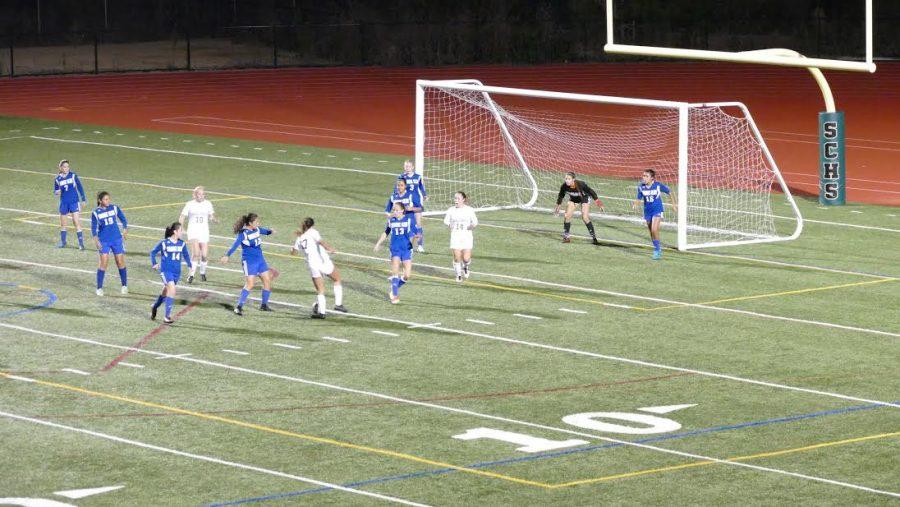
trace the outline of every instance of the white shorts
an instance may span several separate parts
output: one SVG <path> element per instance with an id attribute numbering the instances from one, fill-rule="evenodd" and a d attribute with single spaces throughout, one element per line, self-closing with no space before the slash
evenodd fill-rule
<path id="1" fill-rule="evenodd" d="M 188 242 L 195 241 L 202 243 L 209 243 L 210 234 L 208 227 L 188 227 L 187 236 Z"/>
<path id="2" fill-rule="evenodd" d="M 473 236 L 472 231 L 451 231 L 450 248 L 456 250 L 471 250 L 473 247 Z"/>
<path id="3" fill-rule="evenodd" d="M 308 262 L 308 267 L 312 278 L 321 278 L 324 276 L 330 275 L 335 269 L 331 259 L 327 259 L 323 262 L 314 262 L 312 263 Z"/>

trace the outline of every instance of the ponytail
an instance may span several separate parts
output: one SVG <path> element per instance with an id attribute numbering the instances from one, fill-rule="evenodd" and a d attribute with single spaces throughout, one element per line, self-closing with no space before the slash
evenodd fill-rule
<path id="1" fill-rule="evenodd" d="M 97 206 L 100 206 L 103 198 L 110 195 L 107 191 L 102 191 L 97 194 L 97 200 L 96 198 Z"/>
<path id="2" fill-rule="evenodd" d="M 251 223 L 258 218 L 258 215 L 254 213 L 248 213 L 247 215 L 243 215 L 237 220 L 233 226 L 233 231 L 235 234 L 239 233 L 242 229 Z"/>
<path id="3" fill-rule="evenodd" d="M 165 234 L 164 239 L 166 239 L 170 237 L 177 231 L 181 228 L 181 224 L 177 222 L 173 222 L 172 224 L 165 229 Z"/>

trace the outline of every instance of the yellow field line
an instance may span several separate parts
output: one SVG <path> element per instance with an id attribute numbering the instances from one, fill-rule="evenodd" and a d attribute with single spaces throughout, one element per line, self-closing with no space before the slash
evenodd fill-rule
<path id="1" fill-rule="evenodd" d="M 878 439 L 900 436 L 900 432 L 892 432 L 872 435 L 836 441 L 827 442 L 800 447 L 723 459 L 725 461 L 735 462 L 809 451 L 829 447 Z M 677 465 L 643 470 L 588 479 L 579 480 L 551 485 L 551 489 L 555 489 L 580 485 L 611 481 L 621 479 L 680 470 L 690 468 L 716 464 L 716 461 L 699 461 Z"/>
<path id="2" fill-rule="evenodd" d="M 126 397 L 117 395 L 90 390 L 70 385 L 33 379 L 29 379 L 36 384 L 84 394 L 89 396 L 114 400 L 165 411 L 223 423 L 236 426 L 298 439 L 392 457 L 443 468 L 449 468 L 462 472 L 475 475 L 508 481 L 514 483 L 545 488 L 551 488 L 550 484 L 543 483 L 451 464 L 433 460 L 395 451 L 350 443 L 328 438 L 313 436 L 228 418 Z M 12 377 L 8 374 L 0 371 L 0 376 L 7 378 Z"/>
<path id="3" fill-rule="evenodd" d="M 858 286 L 869 285 L 894 281 L 894 279 L 888 278 L 883 279 L 819 287 L 769 293 L 747 296 L 736 297 L 693 303 L 689 303 L 669 305 L 649 308 L 644 308 L 645 311 L 654 311 L 696 305 L 709 305 L 727 302 L 740 301 L 791 295 L 844 288 Z"/>

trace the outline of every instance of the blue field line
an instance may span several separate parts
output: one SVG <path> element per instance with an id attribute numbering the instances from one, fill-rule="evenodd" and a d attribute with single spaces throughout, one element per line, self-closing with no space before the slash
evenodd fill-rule
<path id="1" fill-rule="evenodd" d="M 47 299 L 39 305 L 32 306 L 28 308 L 2 313 L 0 313 L 0 318 L 5 318 L 27 313 L 35 311 L 49 306 L 56 302 L 58 298 L 54 293 L 46 289 L 36 289 L 39 292 L 45 295 Z M 0 285 L 25 289 L 26 287 L 21 286 L 20 284 L 7 282 L 0 282 Z M 26 288 L 29 290 L 35 290 L 30 288 Z"/>
<path id="2" fill-rule="evenodd" d="M 784 423 L 827 416 L 868 410 L 885 407 L 878 404 L 868 404 L 778 418 L 769 419 L 731 425 L 726 425 L 667 435 L 648 438 L 634 441 L 634 443 L 644 444 L 668 440 L 685 438 L 697 435 Z M 620 443 L 609 443 L 561 451 L 551 452 L 487 462 L 478 463 L 464 466 L 468 468 L 477 469 L 507 464 L 539 460 L 568 455 L 625 446 Z M 322 487 L 304 490 L 243 499 L 227 502 L 209 504 L 205 507 L 221 507 L 245 504 L 331 491 L 334 488 Z M 413 473 L 371 479 L 342 485 L 348 488 L 356 488 L 374 484 L 443 474 L 459 471 L 452 468 L 444 468 Z"/>

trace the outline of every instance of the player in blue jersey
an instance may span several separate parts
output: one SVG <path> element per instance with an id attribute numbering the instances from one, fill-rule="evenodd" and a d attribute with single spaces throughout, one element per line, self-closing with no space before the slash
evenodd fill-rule
<path id="1" fill-rule="evenodd" d="M 415 172 L 415 167 L 412 161 L 406 160 L 404 163 L 404 172 L 397 178 L 404 180 L 409 191 L 414 194 L 418 194 L 421 210 L 415 212 L 416 221 L 418 236 L 417 240 L 418 244 L 417 250 L 424 253 L 424 224 L 422 218 L 422 211 L 424 211 L 424 204 L 429 198 L 424 185 L 423 177 Z"/>
<path id="2" fill-rule="evenodd" d="M 165 314 L 164 323 L 169 324 L 175 321 L 170 317 L 176 293 L 176 285 L 180 277 L 182 259 L 190 269 L 192 264 L 186 243 L 181 238 L 181 224 L 177 221 L 166 228 L 164 237 L 150 253 L 151 264 L 153 269 L 159 271 L 164 285 L 162 292 L 152 306 L 150 318 L 155 321 L 158 308 L 165 302 Z M 162 256 L 160 262 L 155 261 L 158 253 Z"/>
<path id="3" fill-rule="evenodd" d="M 96 293 L 99 297 L 104 295 L 103 286 L 106 271 L 109 259 L 109 252 L 113 253 L 120 277 L 122 294 L 128 294 L 127 279 L 127 270 L 125 264 L 125 255 L 124 240 L 127 236 L 128 224 L 124 214 L 118 206 L 111 203 L 110 193 L 101 190 L 97 197 L 97 207 L 93 211 L 91 217 L 91 230 L 99 255 L 99 263 L 97 271 L 97 286 Z M 118 229 L 121 222 L 122 230 Z"/>
<path id="4" fill-rule="evenodd" d="M 263 284 L 262 297 L 260 311 L 272 311 L 268 304 L 271 291 L 272 276 L 263 255 L 261 246 L 262 242 L 261 236 L 273 234 L 274 230 L 261 227 L 258 215 L 253 212 L 240 217 L 232 229 L 237 236 L 233 244 L 224 256 L 219 261 L 226 264 L 229 258 L 240 245 L 242 249 L 242 265 L 245 278 L 245 284 L 233 312 L 238 315 L 243 315 L 243 306 L 254 286 L 255 277 L 259 277 Z"/>
<path id="5" fill-rule="evenodd" d="M 391 288 L 389 292 L 389 298 L 392 304 L 399 304 L 399 288 L 409 281 L 412 267 L 412 240 L 414 236 L 415 219 L 413 215 L 405 212 L 403 206 L 398 202 L 393 205 L 387 226 L 374 247 L 374 251 L 378 251 L 385 240 L 390 236 L 391 269 L 392 273 L 391 280 Z"/>
<path id="6" fill-rule="evenodd" d="M 656 172 L 652 169 L 646 169 L 642 175 L 642 181 L 637 187 L 637 197 L 633 204 L 633 209 L 643 202 L 644 220 L 647 224 L 654 249 L 652 257 L 655 261 L 661 258 L 661 249 L 659 237 L 659 229 L 664 210 L 662 198 L 663 193 L 670 196 L 672 209 L 677 212 L 677 203 L 675 197 L 667 186 L 655 180 Z"/>
<path id="7" fill-rule="evenodd" d="M 60 241 L 56 247 L 64 248 L 67 242 L 66 217 L 70 216 L 76 231 L 80 251 L 85 249 L 82 226 L 80 220 L 81 203 L 86 204 L 86 196 L 81 181 L 75 173 L 70 171 L 70 164 L 68 160 L 61 160 L 58 165 L 58 174 L 54 180 L 54 194 L 59 196 L 60 230 Z"/>

